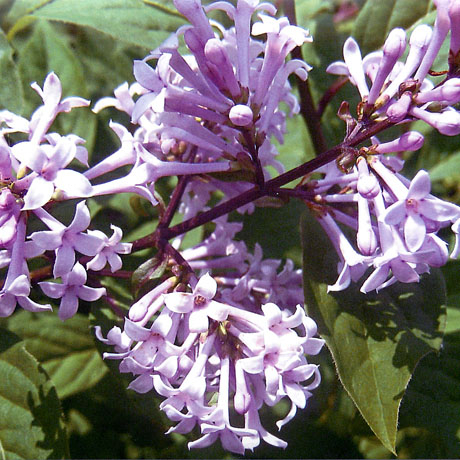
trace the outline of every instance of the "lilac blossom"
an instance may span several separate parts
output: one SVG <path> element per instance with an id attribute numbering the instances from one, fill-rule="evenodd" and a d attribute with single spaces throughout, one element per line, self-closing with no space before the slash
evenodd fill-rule
<path id="1" fill-rule="evenodd" d="M 75 107 L 85 107 L 90 102 L 78 97 L 70 97 L 61 101 L 62 89 L 60 81 L 54 73 L 50 73 L 46 78 L 42 90 L 36 83 L 32 84 L 32 88 L 37 91 L 44 103 L 32 114 L 30 121 L 4 110 L 0 112 L 0 120 L 5 126 L 0 131 L 1 154 L 0 167 L 2 179 L 6 184 L 10 184 L 12 190 L 23 203 L 22 210 L 34 210 L 43 206 L 53 199 L 69 199 L 87 197 L 92 194 L 92 187 L 90 183 L 81 173 L 67 167 L 75 159 L 87 167 L 88 153 L 83 146 L 84 140 L 73 134 L 62 136 L 56 133 L 47 133 L 59 113 L 68 112 Z M 26 133 L 29 139 L 18 142 L 11 146 L 4 140 L 4 136 L 13 133 Z"/>
<path id="2" fill-rule="evenodd" d="M 412 252 L 416 252 L 423 244 L 427 230 L 425 220 L 444 222 L 454 220 L 459 214 L 459 207 L 429 196 L 431 185 L 428 173 L 426 171 L 420 170 L 411 182 L 407 195 L 391 205 L 385 212 L 384 220 L 387 224 L 394 225 L 402 224 L 404 228 L 404 236 L 407 247 Z"/>
<path id="3" fill-rule="evenodd" d="M 339 257 L 338 278 L 334 285 L 329 286 L 329 290 L 341 290 L 358 281 L 370 266 L 374 269 L 361 286 L 361 292 L 379 290 L 397 281 L 406 283 L 417 282 L 421 274 L 428 272 L 431 267 L 438 267 L 446 263 L 448 255 L 446 245 L 436 234 L 441 228 L 452 225 L 452 231 L 456 231 L 460 208 L 452 203 L 445 202 L 430 194 L 431 186 L 428 172 L 420 170 L 411 182 L 395 172 L 392 168 L 396 158 L 386 157 L 387 153 L 418 149 L 423 144 L 423 136 L 415 132 L 407 132 L 399 138 L 382 144 L 376 139 L 372 147 L 364 149 L 355 166 L 348 174 L 337 174 L 337 166 L 322 169 L 328 172 L 324 178 L 316 181 L 312 185 L 316 198 L 316 205 L 323 203 L 323 213 L 316 217 L 328 235 Z M 356 232 L 356 246 L 347 238 L 337 224 L 336 220 Z M 334 184 L 340 186 L 346 193 L 328 193 Z M 353 205 L 355 210 L 348 213 L 341 210 L 340 204 Z M 450 256 L 456 256 L 458 252 L 457 244 Z M 381 152 L 378 156 L 373 152 Z"/>
<path id="4" fill-rule="evenodd" d="M 75 107 L 84 107 L 89 105 L 89 101 L 79 97 L 70 97 L 66 98 L 61 101 L 62 91 L 62 86 L 59 79 L 53 71 L 47 75 L 42 90 L 36 82 L 31 85 L 34 90 L 39 94 L 43 101 L 43 105 L 34 112 L 31 118 L 29 127 L 30 133 L 30 141 L 38 144 L 43 141 L 45 134 L 48 130 L 58 114 L 62 112 L 68 112 Z"/>
<path id="5" fill-rule="evenodd" d="M 95 271 L 102 270 L 108 262 L 112 273 L 118 271 L 122 266 L 122 262 L 119 254 L 127 254 L 131 253 L 132 243 L 124 243 L 120 242 L 122 235 L 121 229 L 111 223 L 111 228 L 113 231 L 113 235 L 109 238 L 102 232 L 98 230 L 88 230 L 88 235 L 96 236 L 98 239 L 103 241 L 103 244 L 94 258 L 89 261 L 86 265 L 86 269 Z"/>
<path id="6" fill-rule="evenodd" d="M 112 104 L 130 114 L 139 127 L 134 136 L 149 152 L 153 159 L 177 150 L 182 143 L 187 143 L 188 147 L 179 157 L 176 153 L 175 159 L 187 158 L 194 147 L 194 163 L 205 163 L 222 159 L 222 154 L 235 158 L 248 148 L 241 140 L 241 130 L 252 132 L 259 131 L 268 137 L 275 135 L 281 140 L 284 132 L 285 116 L 278 106 L 281 101 L 286 101 L 294 113 L 299 110 L 298 105 L 290 92 L 288 77 L 294 71 L 306 79 L 309 65 L 299 62 L 285 63 L 285 58 L 293 48 L 311 40 L 308 32 L 296 26 L 291 26 L 286 18 L 277 19 L 264 15 L 260 15 L 261 21 L 253 25 L 253 34 L 268 34 L 266 46 L 251 37 L 251 16 L 259 9 L 273 15 L 276 11 L 273 6 L 245 0 L 240 0 L 235 7 L 225 2 L 216 2 L 205 9 L 223 9 L 235 23 L 235 27 L 227 30 L 218 25 L 222 33 L 221 39 L 216 36 L 200 2 L 176 1 L 176 7 L 191 21 L 191 26 L 185 26 L 144 60 L 135 62 L 134 69 L 138 97 L 133 108 L 130 99 L 136 90 L 125 87 L 118 89 L 116 98 L 97 105 L 97 109 Z M 273 159 L 277 152 L 272 148 L 263 147 L 263 167 L 274 165 L 277 170 L 281 166 Z M 178 53 L 178 38 L 182 35 L 191 53 L 188 57 Z M 153 59 L 157 60 L 156 68 L 152 68 L 147 62 Z M 242 88 L 249 93 L 242 102 Z M 261 113 L 261 119 L 257 122 L 257 113 Z M 225 185 L 216 183 L 217 189 Z"/>
<path id="7" fill-rule="evenodd" d="M 75 315 L 78 309 L 79 299 L 91 302 L 97 300 L 106 293 L 105 288 L 94 288 L 85 285 L 87 279 L 87 275 L 85 270 L 81 264 L 77 262 L 69 273 L 62 276 L 62 284 L 51 282 L 40 282 L 39 284 L 44 293 L 51 298 L 61 298 L 58 316 L 61 320 L 65 320 Z"/>
<path id="8" fill-rule="evenodd" d="M 3 248 L 10 247 L 16 238 L 17 229 L 17 225 L 20 214 L 21 205 L 17 197 L 7 188 L 3 188 L 0 193 L 0 247 Z"/>
<path id="9" fill-rule="evenodd" d="M 359 46 L 352 37 L 345 42 L 343 53 L 345 62 L 334 62 L 326 69 L 330 73 L 347 76 L 358 89 L 362 99 L 366 104 L 364 111 L 368 116 L 373 112 L 381 117 L 386 116 L 395 123 L 420 119 L 434 127 L 442 134 L 452 136 L 460 133 L 460 113 L 450 106 L 460 101 L 456 74 L 450 75 L 434 89 L 432 82 L 426 77 L 451 26 L 448 9 L 450 4 L 450 0 L 440 0 L 435 3 L 437 7 L 437 14 L 434 28 L 424 25 L 416 26 L 409 39 L 410 50 L 404 63 L 398 60 L 405 50 L 405 33 L 400 29 L 392 29 L 383 47 L 383 52 L 377 51 L 362 58 Z M 436 101 L 440 107 L 432 112 L 428 105 Z M 452 13 L 455 17 L 455 9 L 452 4 Z M 369 90 L 368 79 L 371 85 Z"/>
<path id="10" fill-rule="evenodd" d="M 204 332 L 209 329 L 209 318 L 221 322 L 227 318 L 228 313 L 226 307 L 222 304 L 213 300 L 217 290 L 217 283 L 208 273 L 199 279 L 192 293 L 187 293 L 177 292 L 165 295 L 164 301 L 168 309 L 176 313 L 190 313 L 189 322 L 188 326 L 190 331 L 199 333 Z"/>
<path id="11" fill-rule="evenodd" d="M 98 234 L 89 234 L 83 232 L 88 228 L 90 221 L 90 216 L 89 211 L 84 201 L 77 203 L 75 215 L 71 223 L 67 227 L 42 209 L 35 212 L 37 216 L 51 230 L 34 232 L 30 237 L 38 246 L 45 250 L 51 250 L 55 251 L 56 258 L 54 263 L 53 272 L 55 278 L 70 274 L 75 262 L 75 250 L 87 256 L 95 256 L 103 248 L 105 243 L 103 238 Z"/>
<path id="12" fill-rule="evenodd" d="M 29 298 L 31 287 L 26 261 L 26 250 L 25 246 L 26 226 L 25 217 L 23 214 L 18 220 L 16 238 L 12 246 L 7 275 L 0 292 L 0 316 L 4 317 L 12 315 L 18 303 L 23 308 L 32 312 L 47 311 L 53 309 L 49 304 L 43 305 L 37 303 Z"/>
<path id="13" fill-rule="evenodd" d="M 20 142 L 12 147 L 12 155 L 21 162 L 21 167 L 26 167 L 30 169 L 31 173 L 16 183 L 16 190 L 28 189 L 24 197 L 24 203 L 23 210 L 31 210 L 39 208 L 51 200 L 56 189 L 61 191 L 69 198 L 77 198 L 86 197 L 92 194 L 92 187 L 89 181 L 79 172 L 64 168 L 77 156 L 77 143 L 84 141 L 76 136 L 55 138 L 48 136 L 49 144 L 41 145 L 36 145 L 31 141 Z"/>

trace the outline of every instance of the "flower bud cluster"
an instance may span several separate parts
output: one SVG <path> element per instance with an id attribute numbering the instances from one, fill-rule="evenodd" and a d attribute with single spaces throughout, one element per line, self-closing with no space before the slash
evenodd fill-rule
<path id="1" fill-rule="evenodd" d="M 459 0 L 440 0 L 435 2 L 437 7 L 437 17 L 433 28 L 425 24 L 417 26 L 412 32 L 409 39 L 409 50 L 404 61 L 400 60 L 406 49 L 406 32 L 402 29 L 394 29 L 390 32 L 382 50 L 373 52 L 363 58 L 357 42 L 351 37 L 345 42 L 343 50 L 344 62 L 334 62 L 326 69 L 329 73 L 347 76 L 352 84 L 357 87 L 363 102 L 359 110 L 359 117 L 387 118 L 392 122 L 397 123 L 421 120 L 432 126 L 442 134 L 452 136 L 460 134 L 460 113 L 453 106 L 460 101 L 460 84 L 459 33 L 458 20 L 460 5 Z M 450 30 L 451 31 L 449 70 L 440 73 L 445 76 L 444 80 L 435 86 L 427 76 Z"/>

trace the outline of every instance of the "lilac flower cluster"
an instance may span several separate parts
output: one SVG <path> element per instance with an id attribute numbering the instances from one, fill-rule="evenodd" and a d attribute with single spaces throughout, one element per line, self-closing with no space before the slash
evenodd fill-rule
<path id="1" fill-rule="evenodd" d="M 239 1 L 236 7 L 226 2 L 215 2 L 206 7 L 206 11 L 222 9 L 234 23 L 234 27 L 227 29 L 213 20 L 212 26 L 198 0 L 174 2 L 177 8 L 192 24 L 183 26 L 162 45 L 143 60 L 134 62 L 134 72 L 137 82 L 129 87 L 125 84 L 115 90 L 115 98 L 104 98 L 95 105 L 96 112 L 111 105 L 127 113 L 138 127 L 133 136 L 120 126 L 111 125 L 124 144 L 135 143 L 145 161 L 145 156 L 151 153 L 149 162 L 168 160 L 174 174 L 190 173 L 193 163 L 200 163 L 196 172 L 243 171 L 256 177 L 260 183 L 271 175 L 266 167 L 271 166 L 278 172 L 283 172 L 283 165 L 275 159 L 278 152 L 271 142 L 272 135 L 283 142 L 286 114 L 278 107 L 282 101 L 289 107 L 291 116 L 299 111 L 298 102 L 291 92 L 288 76 L 293 73 L 306 80 L 310 66 L 299 60 L 284 61 L 293 48 L 311 40 L 309 32 L 299 27 L 290 25 L 286 18 L 271 17 L 277 11 L 272 5 L 255 1 Z M 196 183 L 189 185 L 189 194 L 203 195 L 206 202 L 211 189 L 220 189 L 229 198 L 253 186 L 250 182 L 234 182 L 230 185 L 216 181 L 216 174 L 209 187 Z M 136 160 L 130 145 L 109 157 L 86 174 L 90 178 Z M 178 50 L 181 35 L 192 55 L 182 56 Z M 269 14 L 259 14 L 260 20 L 251 26 L 252 15 L 260 9 Z M 266 34 L 266 42 L 258 41 L 252 37 Z M 147 63 L 156 59 L 155 69 Z M 141 96 L 134 101 L 135 94 Z"/>
<path id="2" fill-rule="evenodd" d="M 314 337 L 317 325 L 304 312 L 301 274 L 289 260 L 279 272 L 280 261 L 263 259 L 259 245 L 251 255 L 244 244 L 233 239 L 242 226 L 222 218 L 215 220 L 216 230 L 202 243 L 179 252 L 190 269 L 202 273 L 198 280 L 194 275 L 184 288 L 175 276 L 168 278 L 132 305 L 122 331 L 116 325 L 104 338 L 100 329 L 96 331 L 100 340 L 115 347 L 115 353 L 105 353 L 107 359 L 121 359 L 120 370 L 137 376 L 129 387 L 140 392 L 155 391 L 166 398 L 160 407 L 176 425 L 170 432 L 188 433 L 197 425 L 203 436 L 188 447 L 206 447 L 219 438 L 224 448 L 241 454 L 259 444 L 261 438 L 272 445 L 285 448 L 286 443 L 267 432 L 261 425 L 258 413 L 264 403 L 272 407 L 285 396 L 291 400 L 291 411 L 278 423 L 279 429 L 295 415 L 297 408 L 304 408 L 312 390 L 320 383 L 318 367 L 307 362 L 305 353 L 317 354 L 324 342 Z M 200 167 L 202 172 L 232 171 L 241 171 L 261 185 L 270 175 L 268 165 L 282 173 L 283 167 L 275 158 L 277 152 L 271 141 L 272 135 L 282 142 L 285 129 L 285 113 L 279 109 L 280 102 L 285 102 L 293 115 L 299 110 L 297 100 L 291 95 L 288 76 L 294 72 L 305 79 L 310 68 L 302 61 L 284 62 L 291 49 L 311 39 L 307 31 L 289 24 L 287 20 L 260 14 L 261 21 L 252 25 L 252 35 L 266 34 L 267 42 L 259 42 L 251 36 L 251 17 L 258 9 L 274 15 L 274 6 L 253 1 L 239 1 L 236 7 L 223 1 L 212 4 L 206 10 L 223 9 L 235 25 L 230 29 L 209 20 L 199 1 L 178 1 L 174 5 L 191 21 L 144 60 L 134 62 L 135 83 L 129 87 L 125 84 L 115 90 L 115 98 L 105 98 L 96 104 L 95 111 L 111 106 L 128 114 L 137 127 L 133 135 L 118 125 L 111 125 L 122 141 L 122 149 L 87 172 L 88 179 L 134 161 L 131 145 L 161 161 L 168 161 L 177 176 L 183 168 Z M 178 209 L 187 220 L 206 210 L 213 191 L 223 191 L 224 201 L 252 187 L 251 181 L 224 182 L 215 174 L 204 179 L 189 177 Z M 178 46 L 181 35 L 192 55 L 180 56 Z M 182 245 L 180 236 L 172 244 L 177 250 Z M 250 202 L 239 211 L 251 211 L 254 205 Z M 157 60 L 155 69 L 147 63 Z"/>
<path id="3" fill-rule="evenodd" d="M 451 258 L 458 258 L 459 242 L 460 207 L 437 198 L 430 193 L 431 185 L 428 172 L 420 170 L 411 182 L 400 174 L 404 163 L 402 156 L 403 152 L 420 150 L 424 141 L 423 135 L 415 131 L 408 131 L 394 141 L 382 143 L 374 136 L 371 146 L 358 149 L 349 148 L 337 162 L 318 169 L 323 178 L 311 182 L 304 187 L 311 199 L 312 207 L 318 211 L 317 218 L 329 236 L 339 256 L 338 281 L 328 289 L 339 290 L 347 288 L 351 281 L 357 281 L 371 268 L 360 290 L 364 293 L 381 289 L 397 281 L 408 283 L 417 282 L 421 274 L 429 272 L 430 267 L 439 267 L 445 264 L 449 257 L 446 243 L 436 235 L 441 228 L 450 226 L 456 237 L 455 246 L 451 253 Z M 460 86 L 458 61 L 459 47 L 458 15 L 460 10 L 460 1 L 437 0 L 437 20 L 432 28 L 426 25 L 417 26 L 410 35 L 409 51 L 404 62 L 399 61 L 406 49 L 406 32 L 401 29 L 393 29 L 389 34 L 382 51 L 373 52 L 363 58 L 355 40 L 351 37 L 345 42 L 343 52 L 345 62 L 334 62 L 327 68 L 330 73 L 347 76 L 352 84 L 356 86 L 362 99 L 358 107 L 358 116 L 355 120 L 349 113 L 345 115 L 348 139 L 371 119 L 402 123 L 421 120 L 436 128 L 441 134 L 452 136 L 460 133 L 460 113 L 453 106 L 460 101 Z M 449 69 L 443 81 L 436 86 L 426 77 L 450 29 L 451 31 Z M 356 231 L 356 240 L 353 245 L 336 222 Z"/>
<path id="4" fill-rule="evenodd" d="M 338 269 L 339 277 L 335 285 L 329 286 L 330 291 L 346 289 L 352 281 L 358 281 L 368 270 L 373 269 L 360 288 L 362 292 L 377 291 L 397 281 L 407 283 L 418 282 L 421 274 L 429 272 L 430 268 L 443 266 L 448 259 L 447 245 L 436 233 L 442 228 L 450 225 L 456 236 L 456 245 L 450 256 L 455 259 L 458 255 L 458 227 L 460 220 L 460 207 L 437 198 L 430 193 L 431 186 L 428 172 L 420 170 L 411 182 L 397 172 L 403 163 L 398 158 L 375 154 L 380 148 L 384 151 L 389 143 L 373 144 L 370 152 L 365 149 L 359 153 L 356 166 L 345 175 L 333 163 L 324 169 L 324 178 L 316 181 L 312 187 L 317 218 L 331 240 L 340 258 Z M 337 221 L 356 232 L 356 247 L 351 243 Z M 417 132 L 408 132 L 396 141 L 403 144 L 411 137 L 419 143 L 422 138 Z M 342 188 L 331 192 L 331 188 L 338 185 Z M 391 149 L 395 148 L 393 140 Z"/>
<path id="5" fill-rule="evenodd" d="M 263 260 L 259 246 L 254 256 L 248 253 L 244 243 L 232 241 L 232 235 L 240 229 L 221 221 L 214 233 L 200 245 L 182 252 L 192 267 L 204 270 L 204 274 L 184 291 L 171 291 L 178 283 L 177 276 L 168 278 L 133 304 L 125 321 L 123 331 L 117 326 L 113 327 L 104 339 L 100 327 L 96 329 L 97 337 L 104 343 L 115 347 L 115 352 L 104 353 L 105 359 L 120 359 L 120 372 L 132 373 L 136 377 L 128 387 L 142 393 L 155 389 L 157 393 L 166 398 L 160 406 L 171 421 L 179 423 L 167 432 L 188 433 L 198 425 L 203 437 L 189 443 L 189 448 L 208 446 L 218 439 L 226 450 L 242 454 L 258 446 L 261 439 L 274 446 L 285 447 L 286 443 L 265 430 L 261 423 L 258 413 L 263 405 L 273 406 L 286 397 L 291 401 L 291 408 L 285 418 L 276 423 L 280 428 L 293 418 L 298 408 L 304 408 L 311 393 L 320 383 L 318 365 L 308 363 L 305 354 L 315 355 L 321 350 L 324 341 L 316 337 L 316 324 L 305 313 L 300 304 L 291 312 L 293 302 L 303 302 L 298 269 L 294 271 L 291 263 L 287 263 L 281 272 L 276 271 L 281 262 L 274 260 Z M 225 274 L 212 277 L 207 270 L 211 269 Z"/>
<path id="6" fill-rule="evenodd" d="M 105 288 L 88 286 L 86 269 L 77 259 L 77 254 L 87 256 L 86 268 L 93 271 L 102 270 L 108 261 L 113 271 L 121 268 L 121 260 L 118 254 L 130 253 L 131 244 L 120 242 L 122 235 L 118 227 L 112 226 L 114 234 L 110 239 L 100 231 L 87 230 L 90 224 L 90 214 L 85 199 L 97 194 L 89 180 L 82 173 L 68 167 L 75 161 L 88 167 L 88 153 L 83 146 L 84 140 L 73 134 L 65 136 L 49 131 L 58 114 L 89 105 L 89 101 L 76 97 L 70 97 L 61 101 L 62 89 L 60 81 L 53 72 L 47 76 L 42 89 L 35 83 L 31 86 L 41 96 L 43 103 L 28 120 L 5 110 L 0 112 L 0 121 L 5 125 L 0 132 L 1 155 L 0 159 L 1 207 L 0 220 L 2 224 L 0 239 L 1 265 L 8 266 L 6 278 L 0 292 L 0 316 L 8 316 L 12 314 L 17 304 L 30 311 L 51 310 L 51 304 L 42 305 L 30 299 L 31 285 L 28 261 L 35 259 L 51 261 L 52 269 L 47 277 L 55 280 L 39 282 L 41 289 L 48 297 L 60 299 L 59 317 L 64 320 L 74 315 L 78 308 L 79 299 L 95 301 L 105 294 Z M 50 212 L 60 201 L 81 200 L 76 204 L 74 219 L 67 225 L 57 220 Z M 49 229 L 30 233 L 28 229 L 38 224 Z M 8 141 L 13 138 L 17 140 L 12 146 Z"/>

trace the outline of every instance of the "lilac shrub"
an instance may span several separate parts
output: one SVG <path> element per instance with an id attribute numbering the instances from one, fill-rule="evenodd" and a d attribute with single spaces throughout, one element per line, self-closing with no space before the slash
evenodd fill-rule
<path id="1" fill-rule="evenodd" d="M 449 258 L 448 245 L 437 233 L 449 226 L 456 237 L 450 258 L 459 256 L 460 207 L 433 196 L 428 172 L 421 170 L 411 180 L 403 176 L 404 152 L 420 150 L 425 140 L 421 133 L 408 129 L 391 141 L 379 141 L 378 134 L 389 128 L 421 120 L 446 136 L 460 135 L 460 114 L 454 106 L 460 101 L 459 1 L 438 0 L 435 26 L 418 25 L 406 40 L 406 32 L 398 27 L 390 32 L 382 50 L 363 56 L 355 39 L 347 39 L 343 49 L 343 61 L 329 64 L 328 73 L 344 76 L 359 92 L 360 102 L 354 117 L 347 102 L 342 104 L 339 115 L 346 123 L 346 137 L 340 145 L 320 153 L 312 160 L 285 173 L 273 140 L 283 143 L 287 117 L 299 114 L 300 106 L 290 82 L 292 73 L 305 82 L 312 67 L 300 59 L 287 59 L 292 52 L 313 40 L 308 31 L 279 16 L 273 5 L 256 0 L 218 1 L 202 7 L 200 0 L 174 0 L 177 9 L 189 22 L 142 60 L 134 61 L 134 83 L 121 85 L 92 107 L 97 113 L 111 106 L 129 117 L 132 126 L 109 122 L 121 147 L 90 167 L 84 139 L 74 134 L 62 135 L 51 130 L 59 114 L 90 105 L 86 99 L 75 97 L 63 98 L 59 76 L 49 72 L 42 86 L 31 84 L 43 101 L 28 120 L 7 110 L 0 111 L 0 223 L 0 263 L 7 271 L 0 293 L 0 317 L 12 316 L 17 306 L 33 312 L 53 310 L 44 298 L 59 299 L 59 318 L 64 321 L 77 313 L 80 301 L 112 303 L 115 294 L 102 284 L 103 278 L 123 272 L 124 257 L 152 247 L 157 251 L 150 261 L 158 272 L 153 287 L 149 272 L 136 271 L 138 294 L 123 319 L 123 328 L 115 324 L 108 332 L 96 325 L 95 335 L 108 349 L 103 358 L 119 361 L 119 372 L 133 375 L 129 388 L 142 394 L 153 391 L 164 399 L 159 406 L 173 424 L 167 433 L 200 433 L 188 448 L 208 447 L 219 439 L 225 450 L 241 454 L 258 446 L 261 440 L 283 449 L 287 444 L 264 428 L 259 412 L 284 400 L 291 406 L 287 414 L 275 424 L 280 429 L 305 407 L 321 380 L 319 366 L 309 361 L 325 345 L 314 320 L 305 313 L 301 271 L 292 262 L 266 258 L 259 243 L 252 250 L 237 236 L 243 225 L 230 219 L 229 213 L 250 214 L 269 197 L 280 203 L 297 197 L 311 210 L 331 242 L 338 256 L 337 279 L 328 291 L 341 291 L 358 282 L 362 293 L 382 290 L 395 283 L 415 283 L 433 267 L 443 266 Z M 88 201 L 121 193 L 134 194 L 160 213 L 155 232 L 125 243 L 121 229 L 111 223 L 111 236 L 92 226 Z M 450 31 L 449 69 L 440 83 L 434 84 L 428 73 Z M 210 222 L 214 229 L 202 241 L 187 247 L 185 233 Z M 155 186 L 169 176 L 178 180 L 166 203 Z M 75 209 L 70 223 L 61 222 L 56 211 L 66 201 Z M 209 18 L 208 13 L 220 10 L 231 26 L 227 27 Z M 45 265 L 38 271 L 28 271 L 38 261 Z"/>

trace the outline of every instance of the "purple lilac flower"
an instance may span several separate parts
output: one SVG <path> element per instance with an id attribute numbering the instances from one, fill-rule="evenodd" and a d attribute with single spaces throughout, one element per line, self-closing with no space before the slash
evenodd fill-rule
<path id="1" fill-rule="evenodd" d="M 127 254 L 131 253 L 132 243 L 121 243 L 122 233 L 121 229 L 111 223 L 111 228 L 113 232 L 112 236 L 109 238 L 102 232 L 98 230 L 88 230 L 88 235 L 96 236 L 100 240 L 104 242 L 98 253 L 86 265 L 86 269 L 95 271 L 102 270 L 108 262 L 112 273 L 113 273 L 122 268 L 122 262 L 120 256 L 117 254 Z"/>
<path id="2" fill-rule="evenodd" d="M 17 230 L 17 225 L 20 214 L 21 205 L 9 188 L 3 188 L 0 193 L 0 247 L 3 248 L 10 247 L 16 238 Z"/>
<path id="3" fill-rule="evenodd" d="M 7 275 L 0 292 L 0 316 L 4 317 L 12 315 L 18 303 L 23 308 L 32 312 L 47 311 L 53 309 L 49 304 L 43 305 L 37 303 L 29 298 L 31 287 L 26 261 L 26 250 L 25 246 L 26 226 L 25 215 L 18 218 L 16 238 L 12 246 Z"/>
<path id="4" fill-rule="evenodd" d="M 386 223 L 392 225 L 402 225 L 404 229 L 404 238 L 409 251 L 416 252 L 423 245 L 427 231 L 427 222 L 429 226 L 433 222 L 449 222 L 457 217 L 460 211 L 457 206 L 440 200 L 430 196 L 430 191 L 431 185 L 428 173 L 426 171 L 420 170 L 412 181 L 406 195 L 394 203 L 387 209 L 383 218 Z"/>
<path id="5" fill-rule="evenodd" d="M 354 168 L 348 173 L 342 174 L 335 165 L 322 168 L 322 172 L 327 171 L 325 177 L 311 184 L 316 206 L 320 206 L 322 210 L 317 217 L 330 239 L 339 257 L 338 280 L 329 290 L 341 290 L 358 281 L 370 266 L 374 269 L 361 286 L 363 292 L 381 289 L 397 281 L 408 283 L 418 281 L 421 274 L 429 271 L 430 267 L 438 267 L 446 263 L 448 256 L 446 245 L 436 234 L 440 229 L 451 225 L 454 233 L 458 233 L 458 220 L 460 216 L 460 207 L 434 197 L 430 192 L 431 186 L 427 171 L 419 171 L 411 182 L 392 169 L 392 165 L 397 163 L 397 171 L 401 166 L 394 157 L 387 157 L 387 153 L 418 149 L 423 144 L 423 136 L 415 132 L 407 132 L 396 140 L 381 144 L 375 139 L 374 145 L 361 151 Z M 356 242 L 350 241 L 336 222 L 340 222 L 356 232 Z M 458 256 L 458 242 L 450 255 Z M 339 186 L 342 191 L 329 192 L 333 186 Z"/>
<path id="6" fill-rule="evenodd" d="M 56 258 L 54 263 L 53 274 L 55 278 L 61 277 L 70 273 L 75 262 L 75 250 L 87 256 L 94 256 L 99 253 L 105 244 L 104 239 L 105 235 L 101 238 L 99 234 L 89 234 L 83 232 L 88 228 L 90 221 L 90 216 L 89 211 L 84 201 L 77 204 L 75 215 L 71 223 L 67 227 L 42 209 L 36 210 L 35 215 L 51 230 L 45 231 L 40 231 L 32 233 L 30 237 L 36 245 L 45 250 L 51 250 L 55 251 Z"/>
<path id="7" fill-rule="evenodd" d="M 25 190 L 23 210 L 31 210 L 39 208 L 50 201 L 56 189 L 61 191 L 68 198 L 77 198 L 90 196 L 92 192 L 92 187 L 89 181 L 79 172 L 64 168 L 77 156 L 77 144 L 84 141 L 74 136 L 63 137 L 47 136 L 48 144 L 38 145 L 31 141 L 26 141 L 15 144 L 11 149 L 14 157 L 19 160 L 22 168 L 28 168 L 31 173 L 15 183 L 15 190 L 19 192 Z"/>
<path id="8" fill-rule="evenodd" d="M 172 421 L 178 424 L 168 432 L 188 433 L 197 425 L 203 436 L 189 443 L 190 448 L 209 446 L 219 438 L 225 449 L 241 454 L 257 446 L 261 439 L 275 446 L 285 447 L 286 443 L 266 431 L 261 424 L 257 413 L 264 403 L 270 406 L 287 397 L 291 402 L 291 409 L 285 418 L 278 423 L 279 429 L 294 416 L 297 409 L 305 407 L 312 390 L 318 386 L 320 377 L 317 366 L 308 363 L 305 354 L 317 354 L 325 343 L 316 337 L 316 325 L 298 305 L 294 313 L 281 309 L 273 303 L 266 303 L 258 313 L 247 311 L 234 304 L 218 300 L 217 281 L 207 273 L 200 278 L 191 292 L 168 292 L 174 284 L 173 278 L 167 280 L 144 297 L 132 307 L 133 313 L 125 321 L 124 331 L 115 326 L 104 339 L 99 327 L 96 331 L 97 337 L 107 345 L 115 346 L 115 353 L 105 353 L 105 359 L 120 359 L 120 372 L 130 372 L 136 377 L 129 387 L 139 392 L 146 392 L 153 389 L 165 398 L 160 407 Z"/>
<path id="9" fill-rule="evenodd" d="M 87 166 L 87 150 L 81 145 L 84 141 L 76 135 L 61 136 L 56 133 L 46 133 L 60 112 L 68 112 L 75 107 L 83 107 L 88 105 L 89 101 L 76 97 L 70 97 L 61 101 L 62 89 L 60 81 L 54 73 L 50 73 L 46 78 L 42 90 L 36 83 L 32 84 L 33 89 L 38 92 L 43 101 L 43 105 L 38 108 L 32 115 L 30 121 L 4 110 L 0 112 L 0 121 L 8 127 L 1 129 L 2 140 L 7 133 L 20 132 L 28 134 L 28 140 L 17 143 L 10 148 L 6 142 L 2 142 L 2 173 L 3 179 L 14 184 L 13 190 L 24 201 L 23 210 L 31 210 L 39 208 L 45 204 L 58 192 L 67 198 L 87 197 L 92 193 L 92 187 L 88 180 L 79 172 L 66 168 L 74 158 Z M 13 170 L 16 177 L 12 176 Z"/>
<path id="10" fill-rule="evenodd" d="M 286 102 L 291 115 L 300 111 L 288 81 L 289 74 L 295 73 L 303 79 L 307 78 L 310 67 L 302 61 L 284 61 L 293 48 L 311 40 L 309 33 L 299 27 L 290 25 L 286 18 L 272 18 L 276 11 L 274 6 L 254 0 L 239 0 L 235 6 L 227 2 L 215 2 L 203 8 L 200 1 L 177 0 L 174 5 L 192 24 L 183 27 L 143 60 L 134 62 L 135 85 L 118 87 L 114 98 L 103 100 L 95 106 L 95 111 L 112 105 L 130 115 L 137 128 L 130 139 L 127 133 L 118 128 L 116 132 L 122 141 L 122 149 L 85 173 L 87 178 L 92 178 L 122 165 L 134 164 L 132 175 L 115 184 L 104 184 L 94 187 L 94 194 L 110 193 L 126 187 L 152 186 L 148 183 L 161 175 L 201 173 L 206 174 L 216 171 L 226 171 L 224 158 L 232 160 L 232 170 L 249 168 L 253 174 L 259 162 L 265 179 L 270 177 L 269 166 L 282 173 L 283 165 L 275 159 L 278 152 L 271 142 L 272 135 L 282 142 L 285 129 L 285 113 L 279 107 L 280 102 Z M 217 175 L 207 181 L 191 180 L 187 186 L 187 194 L 210 198 L 212 191 L 221 190 L 229 198 L 251 187 L 251 182 L 230 183 L 219 181 Z M 211 25 L 206 12 L 221 8 L 235 24 L 228 30 L 213 21 Z M 190 51 L 190 55 L 182 56 L 179 51 L 179 42 L 182 38 Z M 183 204 L 184 217 L 192 217 L 197 211 Z M 258 11 L 263 11 L 258 22 L 251 25 L 253 14 Z M 240 212 L 253 210 L 254 204 L 243 207 Z M 266 36 L 265 43 L 252 37 L 260 35 Z M 248 145 L 248 139 L 257 139 L 255 145 Z M 150 61 L 156 61 L 155 69 L 150 65 Z M 215 34 L 214 27 L 219 28 L 219 34 Z M 198 212 L 204 208 L 196 206 Z"/>
<path id="11" fill-rule="evenodd" d="M 78 309 L 79 299 L 91 302 L 97 300 L 106 293 L 105 288 L 94 288 L 85 285 L 87 279 L 87 275 L 85 270 L 81 264 L 77 262 L 69 273 L 62 276 L 62 284 L 51 282 L 40 282 L 39 284 L 44 293 L 51 298 L 61 298 L 58 316 L 62 321 L 74 316 Z"/>

